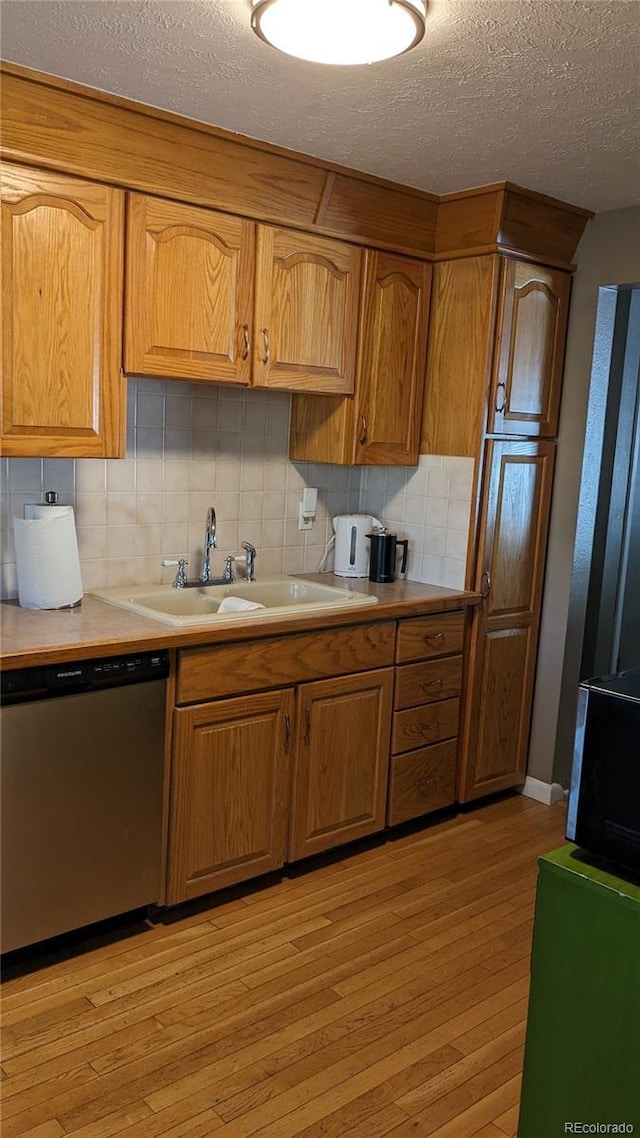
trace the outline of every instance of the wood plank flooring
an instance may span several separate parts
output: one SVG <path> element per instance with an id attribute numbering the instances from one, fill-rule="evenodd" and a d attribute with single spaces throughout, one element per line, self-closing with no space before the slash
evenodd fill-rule
<path id="1" fill-rule="evenodd" d="M 513 1138 L 516 1132 L 526 1010 L 537 857 L 564 842 L 564 807 L 547 807 L 515 794 L 451 818 L 327 857 L 310 867 L 226 895 L 221 901 L 182 908 L 165 923 L 143 922 L 80 942 L 72 949 L 22 964 L 9 960 L 3 985 L 2 1138 L 208 1138 L 490 1138 Z"/>

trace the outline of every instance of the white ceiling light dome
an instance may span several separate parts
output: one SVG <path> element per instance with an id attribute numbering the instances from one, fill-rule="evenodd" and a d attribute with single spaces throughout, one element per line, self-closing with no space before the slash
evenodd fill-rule
<path id="1" fill-rule="evenodd" d="M 253 0 L 252 27 L 261 38 L 282 52 L 311 62 L 336 65 L 357 65 L 373 63 L 402 54 L 418 44 L 424 35 L 427 0 Z"/>

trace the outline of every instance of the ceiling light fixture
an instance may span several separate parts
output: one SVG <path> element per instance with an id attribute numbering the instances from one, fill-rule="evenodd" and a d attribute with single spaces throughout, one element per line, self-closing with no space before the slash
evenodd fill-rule
<path id="1" fill-rule="evenodd" d="M 373 63 L 402 54 L 417 45 L 424 35 L 427 0 L 253 0 L 252 27 L 259 37 L 282 52 L 311 62 L 336 65 L 356 65 Z"/>

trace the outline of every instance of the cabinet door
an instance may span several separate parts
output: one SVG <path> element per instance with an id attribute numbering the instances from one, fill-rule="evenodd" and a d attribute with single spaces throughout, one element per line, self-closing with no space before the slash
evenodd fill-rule
<path id="1" fill-rule="evenodd" d="M 358 357 L 354 399 L 297 395 L 293 397 L 290 442 L 290 458 L 300 461 L 322 461 L 345 464 L 411 465 L 418 461 L 425 374 L 431 266 L 402 256 L 368 250 L 365 254 L 365 277 L 358 343 Z"/>
<path id="2" fill-rule="evenodd" d="M 249 384 L 254 262 L 254 224 L 241 218 L 202 208 L 137 194 L 128 195 L 127 290 L 125 337 L 125 367 L 129 373 Z"/>
<path id="3" fill-rule="evenodd" d="M 464 719 L 459 801 L 465 801 L 522 783 L 525 777 L 542 592 L 555 450 L 553 442 L 489 442 L 487 446 L 476 587 L 485 597 L 473 620 L 471 639 L 469 684 Z"/>
<path id="4" fill-rule="evenodd" d="M 356 386 L 355 464 L 393 464 L 408 465 L 417 463 L 422 413 L 425 373 L 431 266 L 389 253 L 366 251 L 364 300 L 360 327 L 359 352 Z"/>
<path id="5" fill-rule="evenodd" d="M 258 225 L 256 274 L 254 374 L 254 385 L 299 391 L 334 393 L 351 393 L 354 389 L 355 362 L 362 251 L 346 243 L 313 235 Z"/>
<path id="6" fill-rule="evenodd" d="M 557 433 L 570 287 L 570 274 L 514 260 L 504 260 L 502 270 L 498 322 L 498 339 L 488 426 L 489 433 L 554 437 Z"/>
<path id="7" fill-rule="evenodd" d="M 124 196 L 121 191 L 64 175 L 4 163 L 2 167 L 3 345 L 2 446 L 6 456 L 119 457 L 124 453 L 125 390 L 121 370 L 121 356 Z"/>
<path id="8" fill-rule="evenodd" d="M 358 675 L 302 685 L 298 693 L 296 762 L 291 809 L 289 857 L 292 861 L 345 843 L 384 828 L 388 773 L 393 677 L 393 670 L 389 668 Z"/>
<path id="9" fill-rule="evenodd" d="M 293 689 L 218 701 L 175 710 L 170 812 L 168 901 L 171 905 L 278 868 L 284 863 L 286 838 L 286 802 L 294 704 Z"/>

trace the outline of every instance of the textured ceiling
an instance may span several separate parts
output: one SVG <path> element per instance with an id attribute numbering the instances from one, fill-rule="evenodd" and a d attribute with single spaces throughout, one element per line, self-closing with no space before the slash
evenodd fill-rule
<path id="1" fill-rule="evenodd" d="M 294 60 L 261 43 L 249 28 L 250 0 L 2 0 L 0 7 L 1 57 L 277 144 L 440 194 L 506 179 L 598 211 L 640 203 L 640 70 L 640 3 L 636 0 L 430 0 L 426 36 L 414 51 L 393 61 L 357 68 L 329 68 Z"/>

